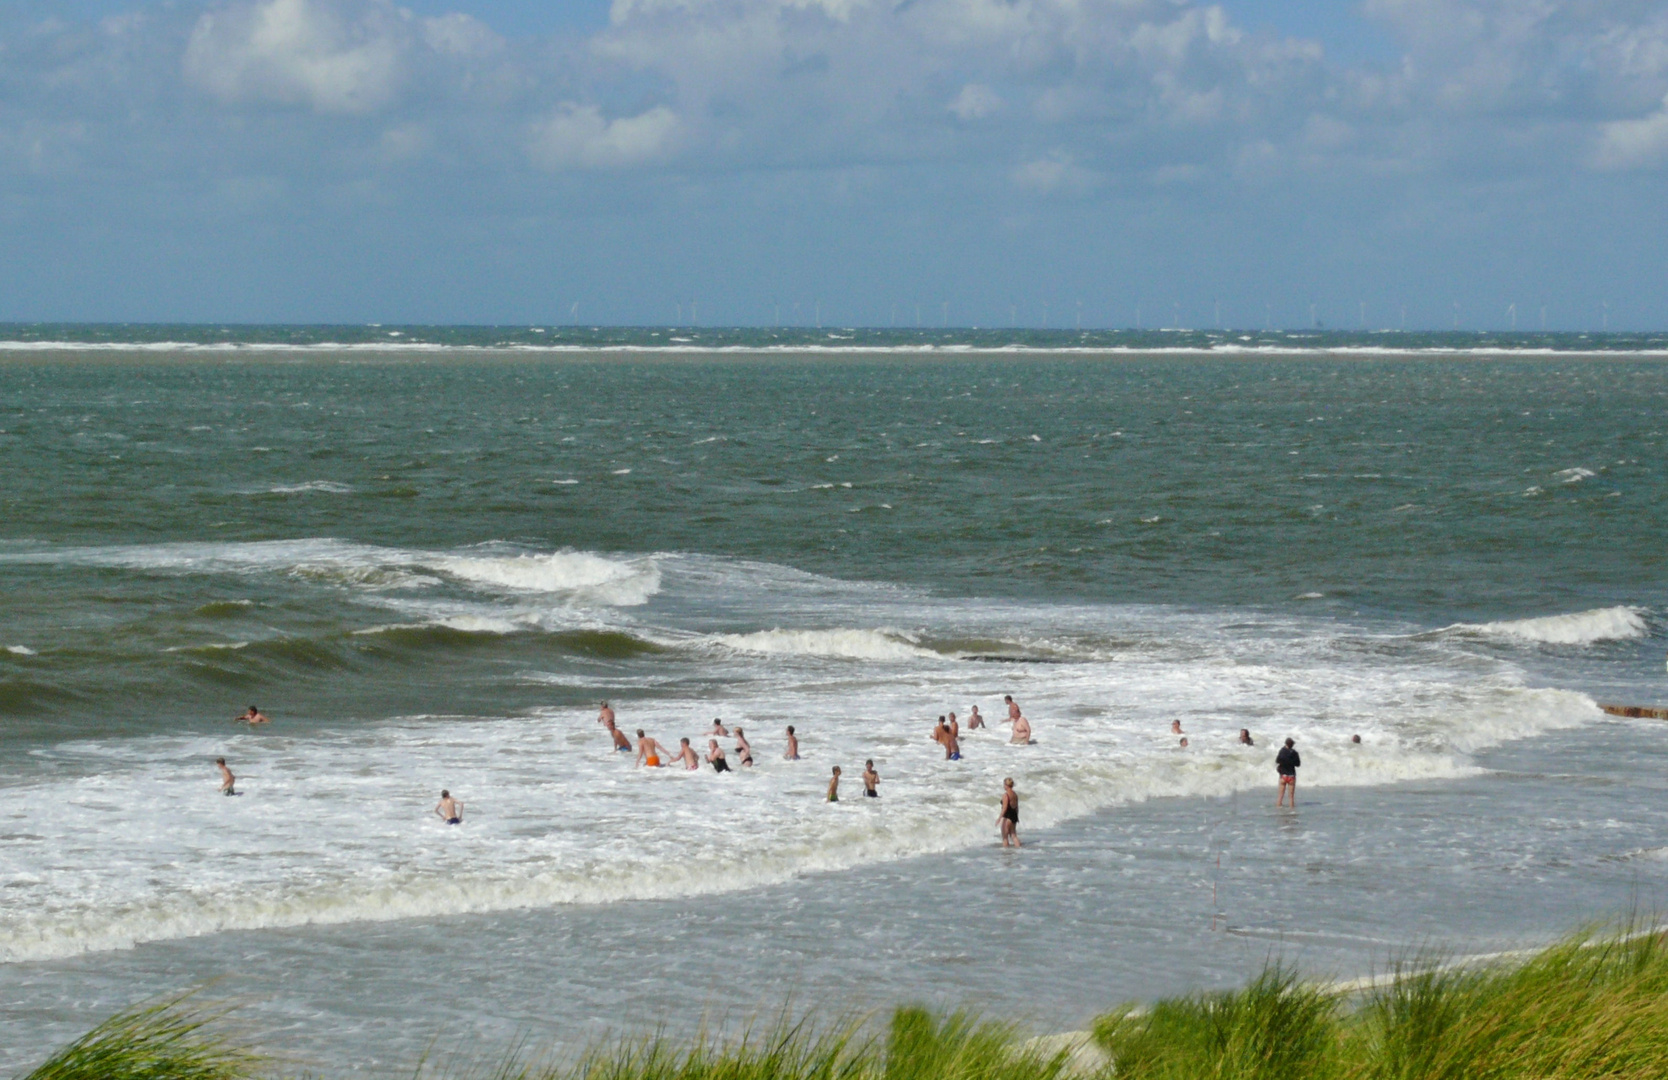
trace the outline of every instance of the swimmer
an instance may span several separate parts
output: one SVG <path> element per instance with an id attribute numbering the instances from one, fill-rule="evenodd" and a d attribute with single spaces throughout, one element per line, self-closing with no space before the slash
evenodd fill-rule
<path id="1" fill-rule="evenodd" d="M 826 801 L 831 803 L 838 801 L 838 786 L 841 774 L 841 770 L 840 766 L 836 765 L 832 767 L 832 775 L 827 790 Z"/>
<path id="2" fill-rule="evenodd" d="M 608 727 L 613 727 L 617 721 L 616 715 L 610 704 L 607 700 L 600 701 L 598 721 Z"/>
<path id="3" fill-rule="evenodd" d="M 226 796 L 234 796 L 238 794 L 235 789 L 235 777 L 227 766 L 225 758 L 216 758 L 216 765 L 221 776 L 220 792 Z"/>
<path id="4" fill-rule="evenodd" d="M 743 730 L 739 725 L 734 731 L 734 736 L 736 740 L 736 751 L 740 756 L 742 765 L 749 767 L 755 765 L 750 746 L 744 735 Z"/>
<path id="5" fill-rule="evenodd" d="M 946 760 L 953 761 L 961 761 L 961 755 L 959 741 L 953 730 L 947 729 L 947 738 L 943 741 L 946 754 Z"/>
<path id="6" fill-rule="evenodd" d="M 658 742 L 652 738 L 646 736 L 642 729 L 638 729 L 637 733 L 638 741 L 638 749 L 637 764 L 654 768 L 662 767 L 661 755 L 670 756 Z"/>
<path id="7" fill-rule="evenodd" d="M 1017 831 L 1019 798 L 1012 778 L 1005 778 L 999 814 L 997 820 L 1004 849 L 1010 846 L 1017 847 L 1021 846 Z"/>
<path id="8" fill-rule="evenodd" d="M 1361 737 L 1357 734 L 1351 735 L 1351 743 L 1357 745 L 1361 744 Z"/>
<path id="9" fill-rule="evenodd" d="M 728 729 L 722 724 L 720 718 L 715 718 L 712 729 L 707 733 L 711 736 L 726 737 L 730 734 Z"/>
<path id="10" fill-rule="evenodd" d="M 441 798 L 434 811 L 447 825 L 459 825 L 462 820 L 463 804 L 451 796 L 448 790 L 443 789 L 440 794 Z"/>
<path id="11" fill-rule="evenodd" d="M 945 717 L 941 715 L 935 725 L 931 734 L 931 738 L 942 745 L 947 745 L 949 738 L 949 730 Z"/>
<path id="12" fill-rule="evenodd" d="M 878 796 L 877 786 L 880 780 L 872 759 L 865 761 L 865 767 L 862 777 L 865 789 L 865 796 L 873 798 Z"/>
<path id="13" fill-rule="evenodd" d="M 1179 746 L 1184 749 L 1189 747 L 1189 739 L 1184 735 L 1179 742 Z"/>
<path id="14" fill-rule="evenodd" d="M 1248 729 L 1242 728 L 1239 733 L 1238 742 L 1242 745 L 1252 746 L 1255 745 L 1251 735 Z"/>
<path id="15" fill-rule="evenodd" d="M 722 773 L 730 771 L 724 752 L 715 740 L 709 740 L 709 751 L 707 755 L 707 760 L 713 767 L 715 772 Z"/>
<path id="16" fill-rule="evenodd" d="M 971 707 L 969 715 L 967 727 L 970 731 L 986 727 L 984 720 L 980 713 L 976 704 Z"/>
<path id="17" fill-rule="evenodd" d="M 960 727 L 955 713 L 951 711 L 948 715 L 948 724 L 952 738 L 959 739 Z"/>
<path id="18" fill-rule="evenodd" d="M 698 756 L 691 746 L 689 738 L 685 737 L 680 740 L 680 749 L 676 758 L 684 763 L 686 771 L 696 771 L 699 767 L 699 761 Z"/>
<path id="19" fill-rule="evenodd" d="M 1276 765 L 1278 777 L 1278 790 L 1277 807 L 1283 806 L 1288 790 L 1291 797 L 1291 806 L 1295 809 L 1296 769 L 1301 766 L 1300 756 L 1294 747 L 1294 739 L 1287 737 L 1283 748 L 1277 752 Z"/>
<path id="20" fill-rule="evenodd" d="M 246 722 L 252 726 L 270 722 L 268 717 L 261 713 L 255 705 L 250 705 L 245 713 L 235 718 L 236 721 Z"/>
<path id="21" fill-rule="evenodd" d="M 612 718 L 606 721 L 606 729 L 612 737 L 615 751 L 623 751 L 628 752 L 632 749 L 630 741 L 623 732 L 618 729 Z"/>
<path id="22" fill-rule="evenodd" d="M 800 759 L 798 748 L 798 743 L 794 726 L 790 725 L 786 727 L 786 733 L 787 747 L 784 756 L 785 760 L 795 761 Z"/>
<path id="23" fill-rule="evenodd" d="M 1171 733 L 1174 734 L 1179 735 L 1183 733 L 1181 722 L 1177 719 L 1173 719 L 1171 723 Z"/>
<path id="24" fill-rule="evenodd" d="M 1029 721 L 1021 715 L 1013 719 L 1013 729 L 1011 743 L 1017 745 L 1029 745 L 1032 740 L 1032 730 Z"/>
<path id="25" fill-rule="evenodd" d="M 1021 718 L 1022 714 L 1020 708 L 1011 695 L 1004 695 L 1004 702 L 1006 703 L 1008 716 L 1004 723 L 1012 723 Z"/>

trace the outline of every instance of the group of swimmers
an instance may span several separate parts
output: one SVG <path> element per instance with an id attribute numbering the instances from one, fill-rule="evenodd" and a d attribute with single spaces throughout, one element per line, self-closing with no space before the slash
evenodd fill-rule
<path id="1" fill-rule="evenodd" d="M 680 738 L 678 748 L 670 751 L 642 729 L 636 729 L 636 765 L 655 769 L 680 762 L 686 771 L 699 771 L 702 756 L 687 737 Z M 742 727 L 728 728 L 716 717 L 709 732 L 705 760 L 717 774 L 732 771 L 719 738 L 735 738 L 735 754 L 744 768 L 754 766 L 753 749 Z M 1020 846 L 1017 833 L 1019 797 L 1011 777 L 1004 780 L 998 824 L 1004 846 Z M 943 746 L 946 760 L 961 761 L 960 724 L 954 712 L 939 716 L 930 737 Z M 632 752 L 633 742 L 618 726 L 616 713 L 608 700 L 600 701 L 597 722 L 605 728 L 616 752 Z M 1032 727 L 1011 695 L 1003 695 L 1008 716 L 1004 723 L 1012 724 L 1011 744 L 1021 745 L 1033 744 Z M 866 759 L 862 775 L 865 797 L 877 799 L 880 777 L 872 759 Z M 794 725 L 786 726 L 784 761 L 800 760 L 798 741 Z M 825 797 L 827 802 L 838 802 L 842 767 L 833 765 Z M 969 712 L 967 730 L 989 728 L 975 704 Z"/>
<path id="2" fill-rule="evenodd" d="M 701 759 L 688 737 L 681 738 L 678 750 L 671 752 L 640 728 L 636 731 L 636 765 L 655 768 L 681 761 L 686 771 L 698 771 Z M 705 759 L 718 774 L 731 771 L 728 758 L 717 738 L 733 738 L 741 766 L 754 766 L 753 749 L 740 725 L 731 730 L 715 717 L 709 736 Z M 1286 738 L 1275 759 L 1278 782 L 1277 806 L 1285 806 L 1287 798 L 1294 809 L 1296 798 L 1296 769 L 1302 765 L 1293 738 Z M 1012 778 L 1005 778 L 997 821 L 1003 847 L 1021 846 L 1017 832 L 1019 798 Z M 961 761 L 960 724 L 954 711 L 938 717 L 930 737 L 944 747 L 946 761 Z M 1011 695 L 1003 695 L 1008 715 L 1003 722 L 1012 725 L 1011 745 L 1033 744 L 1032 727 Z M 614 709 L 607 700 L 601 701 L 597 721 L 606 728 L 616 752 L 631 752 L 633 743 L 618 727 Z M 462 824 L 463 804 L 443 788 L 434 811 L 448 826 Z M 865 797 L 877 798 L 880 778 L 872 759 L 867 759 L 862 776 Z M 236 796 L 236 779 L 222 756 L 215 761 L 221 777 L 220 792 L 226 796 Z M 784 760 L 801 760 L 794 725 L 786 726 Z M 252 704 L 234 720 L 255 726 L 270 720 Z M 842 769 L 833 765 L 825 801 L 837 802 Z M 966 719 L 969 731 L 988 727 L 975 704 Z M 1179 719 L 1171 721 L 1171 733 L 1180 736 L 1179 747 L 1190 746 Z M 1240 728 L 1237 742 L 1243 746 L 1256 745 L 1248 729 Z M 1351 735 L 1351 744 L 1361 744 L 1360 735 Z"/>

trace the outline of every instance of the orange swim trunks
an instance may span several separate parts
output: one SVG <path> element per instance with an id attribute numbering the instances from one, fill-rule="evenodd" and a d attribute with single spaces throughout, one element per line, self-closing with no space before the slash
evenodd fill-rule
<path id="1" fill-rule="evenodd" d="M 646 765 L 649 767 L 659 767 L 661 763 L 658 757 L 659 756 L 651 755 L 646 758 Z"/>

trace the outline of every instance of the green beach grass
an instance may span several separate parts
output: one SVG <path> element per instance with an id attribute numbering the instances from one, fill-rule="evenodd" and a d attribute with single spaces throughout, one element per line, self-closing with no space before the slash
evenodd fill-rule
<path id="1" fill-rule="evenodd" d="M 606 1042 L 565 1063 L 512 1057 L 496 1065 L 452 1074 L 491 1080 L 1066 1080 L 1067 1076 L 1130 1080 L 1639 1080 L 1668 1076 L 1668 933 L 1581 934 L 1534 953 L 1461 964 L 1407 963 L 1366 984 L 1316 984 L 1275 963 L 1241 990 L 1194 995 L 1116 1009 L 1098 1019 L 1088 1037 L 1099 1054 L 1073 1052 L 1083 1039 L 1023 1039 L 1016 1027 L 961 1012 L 940 1016 L 919 1008 L 898 1008 L 880 1033 L 860 1019 L 819 1029 L 809 1022 L 780 1023 L 763 1036 L 750 1032 L 731 1040 L 646 1038 Z M 21 1080 L 266 1080 L 283 1074 L 275 1061 L 231 1039 L 222 1030 L 226 1010 L 199 1005 L 189 994 L 122 1012 L 55 1055 Z"/>

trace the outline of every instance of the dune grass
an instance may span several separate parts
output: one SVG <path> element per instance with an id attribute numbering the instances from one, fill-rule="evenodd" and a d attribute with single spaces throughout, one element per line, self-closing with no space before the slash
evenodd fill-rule
<path id="1" fill-rule="evenodd" d="M 1273 1080 L 1625 1080 L 1668 1077 L 1668 937 L 1654 932 L 1643 934 L 1580 935 L 1521 960 L 1455 967 L 1426 963 L 1406 965 L 1377 986 L 1352 995 L 1305 983 L 1276 966 L 1242 990 L 1162 1001 L 1146 1010 L 1121 1010 L 1098 1020 L 1093 1031 L 1096 1042 L 1116 1064 L 1118 1080 Z"/>
<path id="2" fill-rule="evenodd" d="M 1198 994 L 1110 1012 L 1095 1023 L 1091 1038 L 1107 1057 L 1088 1066 L 1060 1041 L 1024 1041 L 1015 1027 L 961 1012 L 944 1015 L 917 1008 L 899 1008 L 882 1028 L 860 1020 L 824 1027 L 784 1021 L 762 1034 L 749 1031 L 734 1039 L 654 1037 L 607 1042 L 565 1061 L 509 1057 L 487 1067 L 445 1070 L 443 1075 L 488 1080 L 1600 1080 L 1640 1080 L 1668 1077 L 1668 934 L 1653 932 L 1579 935 L 1529 956 L 1461 966 L 1409 961 L 1365 989 L 1314 984 L 1276 963 L 1239 991 Z M 184 997 L 124 1011 L 52 1057 L 22 1080 L 257 1080 L 274 1076 L 275 1063 L 217 1034 L 223 1014 Z"/>
<path id="3" fill-rule="evenodd" d="M 191 993 L 138 1006 L 113 1016 L 38 1066 L 23 1080 L 246 1080 L 261 1075 L 270 1062 L 234 1041 L 217 1025 L 231 1009 L 198 1004 Z"/>

